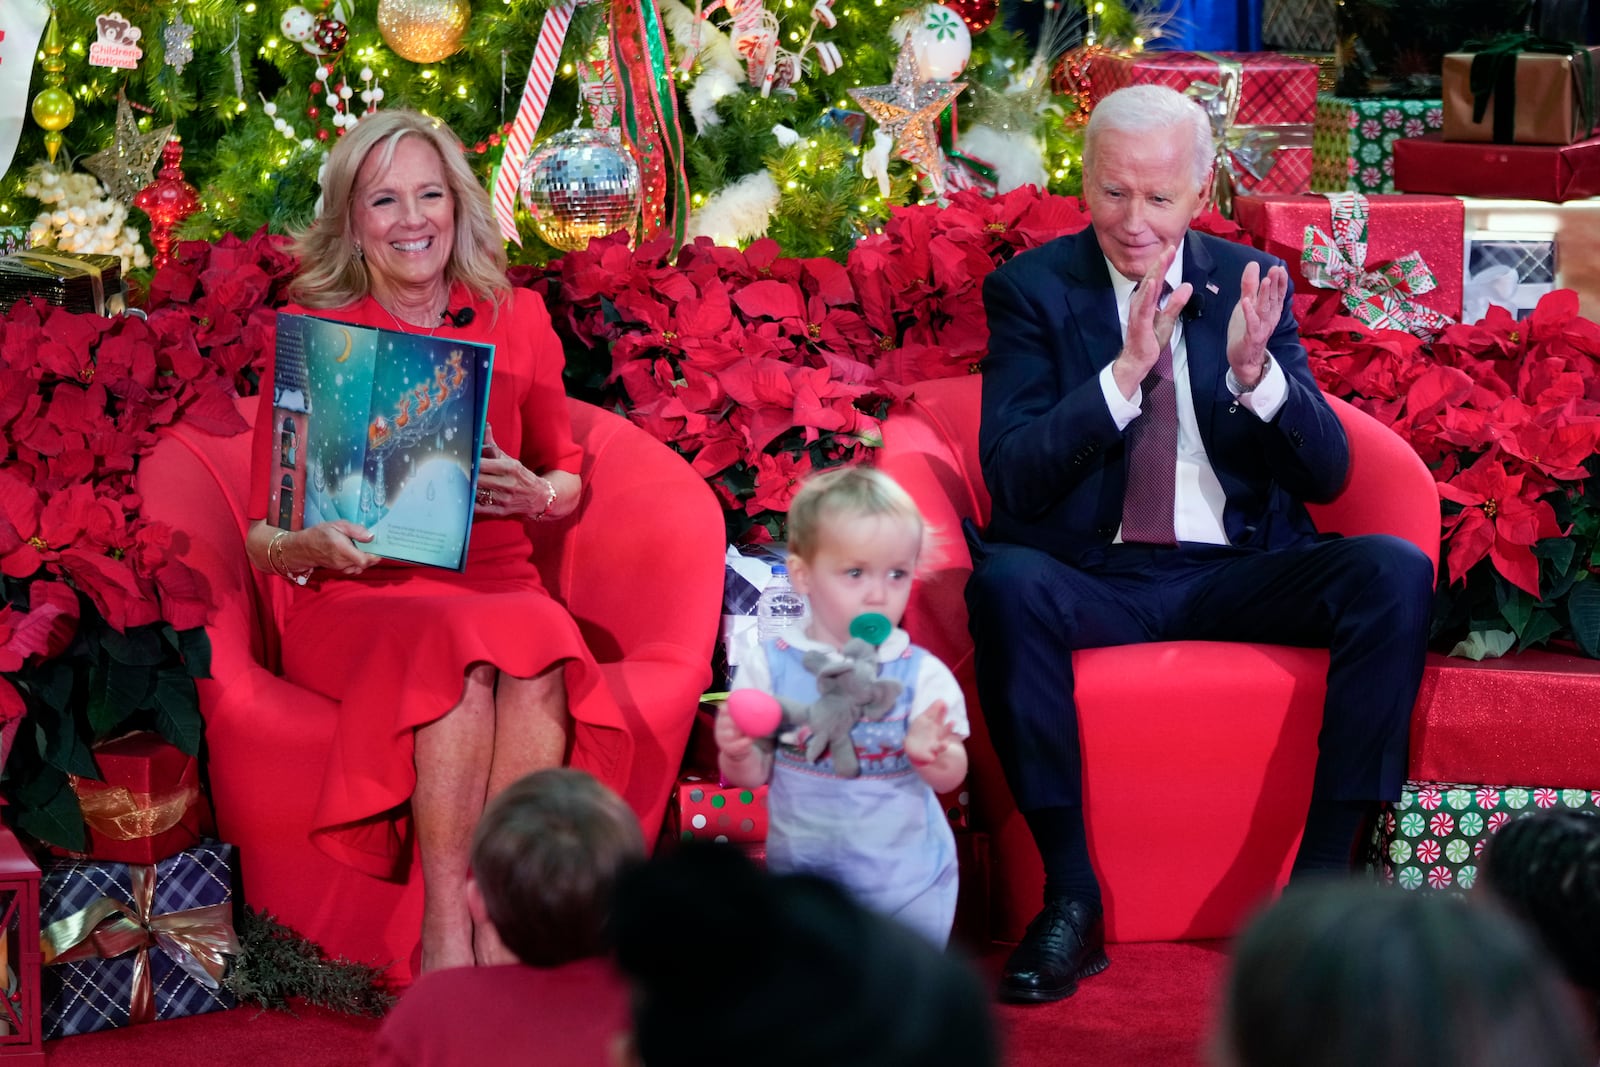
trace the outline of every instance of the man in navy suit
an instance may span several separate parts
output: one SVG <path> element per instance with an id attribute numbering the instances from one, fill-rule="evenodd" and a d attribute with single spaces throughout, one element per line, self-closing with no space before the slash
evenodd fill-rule
<path id="1" fill-rule="evenodd" d="M 1405 770 L 1408 720 L 1421 675 L 1433 585 L 1431 563 L 1418 548 L 1396 537 L 1319 537 L 1303 505 L 1335 497 L 1347 477 L 1348 447 L 1341 425 L 1312 378 L 1291 309 L 1286 268 L 1275 258 L 1188 229 L 1210 196 L 1212 143 L 1207 117 L 1191 100 L 1165 87 L 1135 86 L 1113 93 L 1094 109 L 1086 134 L 1084 192 L 1094 227 L 1017 256 L 988 277 L 983 291 L 992 338 L 984 365 L 980 454 L 993 505 L 990 526 L 973 540 L 975 568 L 967 590 L 981 704 L 1009 783 L 1042 854 L 1046 873 L 1044 906 L 1006 965 L 999 992 L 1009 1001 L 1057 1001 L 1106 966 L 1099 884 L 1090 863 L 1081 808 L 1081 762 L 1071 663 L 1073 649 L 1172 639 L 1262 642 L 1331 648 L 1327 695 L 1311 806 L 1292 877 L 1349 868 L 1354 837 L 1373 802 L 1398 798 Z"/>

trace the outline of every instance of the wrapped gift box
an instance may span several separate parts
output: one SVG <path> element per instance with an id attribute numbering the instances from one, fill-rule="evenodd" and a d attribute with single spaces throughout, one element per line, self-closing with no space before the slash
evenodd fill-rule
<path id="1" fill-rule="evenodd" d="M 1236 190 L 1266 193 L 1296 193 L 1309 191 L 1312 164 L 1311 133 L 1315 114 L 1318 83 L 1317 64 L 1275 53 L 1142 52 L 1136 55 L 1097 55 L 1092 63 L 1091 96 L 1097 102 L 1116 89 L 1135 84 L 1160 84 L 1204 97 L 1226 78 L 1239 78 L 1238 107 L 1227 129 L 1231 147 L 1237 139 L 1262 139 L 1262 147 L 1275 147 L 1268 157 L 1272 164 L 1259 179 L 1242 165 L 1237 168 Z"/>
<path id="2" fill-rule="evenodd" d="M 121 259 L 116 256 L 59 251 L 47 248 L 32 248 L 0 257 L 0 312 L 7 310 L 19 300 L 35 297 L 77 313 L 109 314 L 122 310 L 125 301 L 121 277 Z"/>
<path id="3" fill-rule="evenodd" d="M 1378 0 L 1340 0 L 1336 13 L 1336 26 L 1341 62 L 1337 93 L 1346 97 L 1404 97 L 1439 98 L 1443 55 L 1459 50 L 1465 41 L 1491 38 L 1522 28 L 1527 16 L 1527 0 Z"/>
<path id="4" fill-rule="evenodd" d="M 1358 191 L 1365 193 L 1394 193 L 1393 146 L 1397 140 L 1441 129 L 1442 111 L 1439 100 L 1353 99 L 1324 95 L 1318 97 L 1313 144 L 1312 192 Z"/>
<path id="5" fill-rule="evenodd" d="M 1407 781 L 1400 800 L 1381 813 L 1374 833 L 1372 862 L 1383 881 L 1410 890 L 1469 891 L 1477 881 L 1479 858 L 1493 834 L 1514 819 L 1554 807 L 1600 815 L 1600 791 L 1575 788 L 1469 785 Z"/>
<path id="6" fill-rule="evenodd" d="M 721 841 L 742 845 L 764 843 L 767 835 L 767 785 L 751 788 L 720 785 L 715 773 L 688 772 L 679 779 L 667 815 L 670 838 L 674 840 L 698 840 Z"/>
<path id="7" fill-rule="evenodd" d="M 1337 37 L 1336 12 L 1337 0 L 1264 0 L 1261 16 L 1261 37 L 1264 47 L 1276 50 L 1306 50 L 1318 52 L 1330 52 L 1335 48 Z"/>
<path id="8" fill-rule="evenodd" d="M 1600 195 L 1600 137 L 1563 146 L 1505 145 L 1444 141 L 1438 134 L 1395 141 L 1395 188 L 1409 192 L 1561 202 Z"/>
<path id="9" fill-rule="evenodd" d="M 1435 278 L 1436 287 L 1416 301 L 1453 319 L 1460 315 L 1462 295 L 1463 207 L 1458 197 L 1375 195 L 1368 198 L 1369 217 L 1366 271 L 1417 251 Z M 1295 291 L 1294 304 L 1296 315 L 1304 319 L 1320 295 L 1334 292 L 1309 285 L 1300 263 L 1307 226 L 1329 231 L 1331 221 L 1330 201 L 1322 196 L 1243 196 L 1235 202 L 1235 220 L 1253 237 L 1255 246 L 1286 260 Z"/>
<path id="10" fill-rule="evenodd" d="M 737 671 L 737 648 L 745 634 L 756 627 L 756 611 L 759 598 L 773 578 L 772 567 L 787 564 L 787 548 L 781 544 L 728 545 L 725 557 L 725 579 L 719 663 L 714 664 L 715 685 L 724 689 Z"/>
<path id="11" fill-rule="evenodd" d="M 1581 315 L 1592 320 L 1600 320 L 1600 258 L 1592 253 L 1600 244 L 1600 199 L 1577 200 L 1559 204 L 1540 201 L 1464 198 L 1465 230 L 1472 238 L 1482 241 L 1493 237 L 1526 238 L 1541 234 L 1554 242 L 1554 277 L 1552 287 L 1570 289 L 1579 295 Z M 1473 263 L 1468 260 L 1465 265 L 1470 287 Z M 1471 293 L 1470 288 L 1463 301 L 1465 314 Z"/>
<path id="12" fill-rule="evenodd" d="M 220 984 L 240 950 L 232 924 L 233 846 L 209 841 L 150 866 L 91 861 L 53 863 L 43 872 L 40 895 L 41 931 L 46 963 L 42 973 L 44 1037 L 48 1039 L 235 1007 L 235 997 Z"/>
<path id="13" fill-rule="evenodd" d="M 1600 73 L 1600 47 L 1572 46 L 1574 55 L 1526 51 L 1504 58 L 1484 112 L 1475 120 L 1475 98 L 1472 88 L 1472 68 L 1479 54 L 1463 52 L 1446 55 L 1443 61 L 1443 138 L 1448 141 L 1487 142 L 1562 146 L 1594 135 L 1595 117 L 1590 109 L 1594 97 L 1596 76 Z"/>
<path id="14" fill-rule="evenodd" d="M 74 776 L 71 781 L 88 829 L 89 843 L 84 853 L 76 857 L 131 864 L 153 864 L 200 843 L 205 802 L 200 792 L 198 761 L 153 733 L 139 732 L 95 746 L 95 759 L 104 777 L 103 782 Z"/>

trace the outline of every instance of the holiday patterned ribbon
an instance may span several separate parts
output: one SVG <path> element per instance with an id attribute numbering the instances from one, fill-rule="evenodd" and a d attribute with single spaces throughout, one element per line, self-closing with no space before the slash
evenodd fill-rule
<path id="1" fill-rule="evenodd" d="M 643 198 L 641 237 L 647 240 L 667 231 L 672 235 L 675 247 L 683 242 L 688 222 L 688 183 L 684 165 L 684 142 L 673 83 L 673 65 L 655 0 L 612 0 L 610 19 L 612 61 L 621 96 L 624 133 L 640 164 Z"/>
<path id="2" fill-rule="evenodd" d="M 997 193 L 997 172 L 993 165 L 982 159 L 963 153 L 958 147 L 958 129 L 957 104 L 953 102 L 939 118 L 940 145 L 946 158 L 945 171 L 948 189 L 955 192 L 975 188 L 989 197 Z"/>
<path id="3" fill-rule="evenodd" d="M 1436 280 L 1418 252 L 1413 251 L 1369 270 L 1367 264 L 1369 208 L 1367 198 L 1358 192 L 1325 193 L 1331 204 L 1331 234 L 1311 225 L 1304 228 L 1302 264 L 1306 278 L 1312 285 L 1338 291 L 1351 314 L 1368 328 L 1404 330 L 1428 341 L 1452 321 L 1448 316 L 1415 302 L 1415 298 L 1436 288 Z"/>
<path id="4" fill-rule="evenodd" d="M 155 1019 L 155 1002 L 148 950 L 155 945 L 179 967 L 207 989 L 218 989 L 240 947 L 232 925 L 232 901 L 151 916 L 157 878 L 154 866 L 129 866 L 133 906 L 103 895 L 84 907 L 50 924 L 40 934 L 44 965 L 94 958 L 110 959 L 137 951 L 131 992 L 130 1023 L 150 1022 Z"/>
<path id="5" fill-rule="evenodd" d="M 515 211 L 521 171 L 546 109 L 563 45 L 576 6 L 576 0 L 563 0 L 547 11 L 541 24 L 523 93 L 506 141 L 506 147 L 492 186 L 493 207 L 503 238 L 521 245 L 521 239 L 515 223 Z"/>
<path id="6" fill-rule="evenodd" d="M 1290 147 L 1312 147 L 1314 126 L 1310 123 L 1264 124 L 1236 124 L 1243 91 L 1243 64 L 1215 53 L 1197 53 L 1218 64 L 1216 81 L 1195 80 L 1184 91 L 1204 109 L 1210 122 L 1216 152 L 1213 200 L 1218 211 L 1231 218 L 1233 197 L 1241 188 L 1246 173 L 1258 183 L 1267 176 L 1275 162 L 1278 149 Z"/>

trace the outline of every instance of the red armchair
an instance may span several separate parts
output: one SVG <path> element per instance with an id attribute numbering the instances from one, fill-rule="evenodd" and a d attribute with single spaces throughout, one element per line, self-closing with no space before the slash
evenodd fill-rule
<path id="1" fill-rule="evenodd" d="M 1286 878 L 1309 800 L 1327 663 L 1327 652 L 1277 646 L 1187 641 L 1088 650 L 1073 654 L 1084 768 L 1085 809 L 1092 856 L 1103 885 L 1108 937 L 1121 941 L 1195 939 L 1229 936 L 1244 915 Z M 975 827 L 992 835 L 992 935 L 1015 941 L 1039 906 L 1043 878 L 1041 862 L 992 751 L 975 697 L 971 642 L 963 593 L 972 565 L 959 528 L 963 516 L 987 524 L 990 504 L 977 457 L 981 379 L 969 377 L 922 383 L 885 423 L 877 463 L 911 492 L 939 537 L 933 560 L 913 594 L 904 625 L 917 641 L 945 661 L 961 682 L 972 710 L 971 794 Z M 1406 443 L 1376 420 L 1339 400 L 1331 400 L 1351 442 L 1351 473 L 1337 501 L 1311 510 L 1319 528 L 1348 534 L 1387 532 L 1411 540 L 1438 563 L 1440 519 L 1433 477 Z"/>
<path id="2" fill-rule="evenodd" d="M 333 953 L 387 968 L 397 982 L 410 979 L 410 957 L 420 931 L 421 879 L 416 863 L 407 883 L 385 882 L 325 857 L 307 838 L 337 706 L 320 695 L 292 684 L 277 673 L 279 630 L 288 600 L 288 584 L 252 569 L 243 549 L 252 434 L 219 438 L 179 423 L 140 464 L 139 481 L 147 515 L 173 525 L 186 560 L 205 575 L 213 602 L 211 678 L 200 683 L 211 787 L 220 835 L 238 847 L 246 902 L 275 916 Z M 708 682 L 722 590 L 725 535 L 721 508 L 706 483 L 672 451 L 619 416 L 571 400 L 574 435 L 584 449 L 584 501 L 577 521 L 539 525 L 536 538 L 545 584 L 574 613 L 616 703 L 613 720 L 577 726 L 572 761 L 618 789 L 639 815 L 649 840 L 656 836 L 701 694 Z M 240 401 L 240 412 L 253 422 L 256 400 Z"/>

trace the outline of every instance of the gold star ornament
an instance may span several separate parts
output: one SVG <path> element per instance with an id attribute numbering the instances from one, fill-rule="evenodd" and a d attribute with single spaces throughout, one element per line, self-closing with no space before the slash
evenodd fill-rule
<path id="1" fill-rule="evenodd" d="M 174 129 L 171 125 L 145 133 L 140 131 L 125 94 L 119 91 L 114 137 L 111 146 L 82 160 L 83 167 L 99 179 L 115 199 L 132 208 L 138 193 L 153 180 L 155 166 Z"/>
<path id="2" fill-rule="evenodd" d="M 965 88 L 966 82 L 918 82 L 916 61 L 910 43 L 905 43 L 900 51 L 891 84 L 849 90 L 849 95 L 895 140 L 896 154 L 925 173 L 936 196 L 942 197 L 945 189 L 943 155 L 938 142 L 937 122 L 940 114 Z"/>

